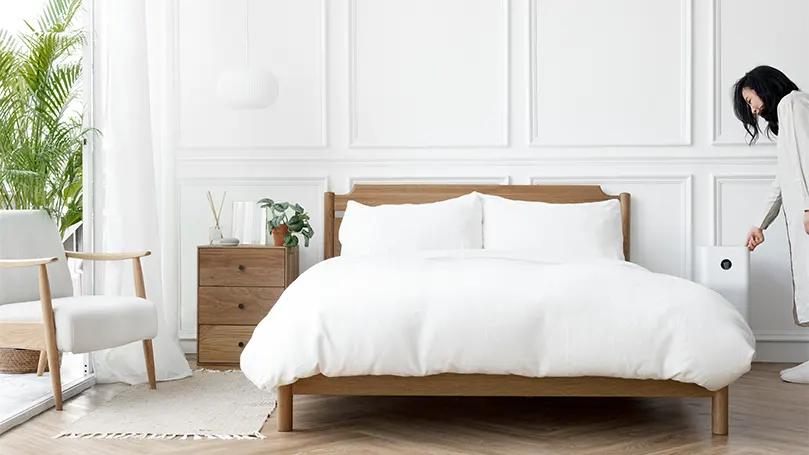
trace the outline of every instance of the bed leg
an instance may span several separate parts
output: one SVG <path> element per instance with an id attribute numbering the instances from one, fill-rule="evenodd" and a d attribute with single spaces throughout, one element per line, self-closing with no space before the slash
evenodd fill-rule
<path id="1" fill-rule="evenodd" d="M 729 427 L 729 399 L 728 388 L 727 387 L 714 392 L 712 396 L 712 433 L 715 435 L 727 435 Z"/>
<path id="2" fill-rule="evenodd" d="M 293 430 L 293 389 L 292 385 L 280 386 L 277 395 L 277 432 L 288 432 Z"/>

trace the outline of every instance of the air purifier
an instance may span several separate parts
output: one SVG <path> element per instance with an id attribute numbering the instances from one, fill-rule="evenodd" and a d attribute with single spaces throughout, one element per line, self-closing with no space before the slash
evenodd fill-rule
<path id="1" fill-rule="evenodd" d="M 698 273 L 696 281 L 718 293 L 735 306 L 747 321 L 749 314 L 750 274 L 750 252 L 745 246 L 710 246 L 708 247 L 698 247 Z"/>

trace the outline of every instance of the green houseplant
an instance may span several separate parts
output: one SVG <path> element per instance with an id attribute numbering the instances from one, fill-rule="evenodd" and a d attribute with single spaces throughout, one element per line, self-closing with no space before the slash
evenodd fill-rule
<path id="1" fill-rule="evenodd" d="M 299 238 L 294 234 L 300 234 L 304 239 L 304 246 L 308 248 L 310 239 L 314 236 L 314 231 L 309 222 L 310 218 L 303 207 L 298 204 L 291 204 L 287 202 L 276 202 L 268 198 L 264 198 L 258 201 L 261 208 L 269 209 L 269 219 L 267 222 L 267 228 L 271 231 L 275 246 L 295 246 L 299 244 Z M 292 215 L 288 216 L 291 209 Z"/>
<path id="2" fill-rule="evenodd" d="M 25 21 L 26 31 L 17 36 L 0 29 L 0 209 L 41 209 L 47 211 L 55 221 L 63 238 L 81 223 L 83 199 L 82 188 L 82 149 L 91 128 L 84 127 L 81 98 L 82 50 L 87 38 L 83 32 L 74 28 L 74 22 L 82 4 L 82 0 L 48 0 L 34 25 Z"/>
<path id="3" fill-rule="evenodd" d="M 81 101 L 82 51 L 86 41 L 84 33 L 73 27 L 83 0 L 48 0 L 33 26 L 25 20 L 25 32 L 16 36 L 6 30 L 0 30 L 0 210 L 42 209 L 46 211 L 54 220 L 63 239 L 69 237 L 82 222 L 83 206 L 82 182 L 83 144 L 92 129 L 84 127 Z M 39 352 L 25 349 L 1 349 L 0 354 L 0 369 L 7 373 L 32 373 L 37 371 Z"/>

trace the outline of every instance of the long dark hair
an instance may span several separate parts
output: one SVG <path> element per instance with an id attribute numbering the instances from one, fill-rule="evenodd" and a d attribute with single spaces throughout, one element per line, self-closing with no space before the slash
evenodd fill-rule
<path id="1" fill-rule="evenodd" d="M 751 136 L 750 144 L 755 143 L 760 133 L 759 125 L 756 117 L 751 111 L 742 94 L 744 88 L 752 89 L 762 101 L 763 105 L 760 116 L 767 121 L 767 137 L 770 137 L 770 132 L 777 136 L 779 130 L 777 110 L 781 99 L 793 91 L 799 90 L 798 86 L 781 71 L 770 66 L 762 65 L 751 70 L 736 82 L 733 87 L 733 100 L 735 116 L 742 122 L 745 129 Z"/>

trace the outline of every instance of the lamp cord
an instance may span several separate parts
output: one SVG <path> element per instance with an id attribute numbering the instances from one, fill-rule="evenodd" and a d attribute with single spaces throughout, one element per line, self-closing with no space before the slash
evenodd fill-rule
<path id="1" fill-rule="evenodd" d="M 250 21 L 249 6 L 250 0 L 245 0 L 246 8 L 246 40 L 245 38 L 246 66 L 248 67 L 250 66 L 249 45 Z"/>

